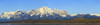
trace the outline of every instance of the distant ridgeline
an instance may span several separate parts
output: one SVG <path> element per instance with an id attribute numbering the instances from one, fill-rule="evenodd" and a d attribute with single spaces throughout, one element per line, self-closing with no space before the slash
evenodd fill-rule
<path id="1" fill-rule="evenodd" d="M 96 15 L 86 14 L 81 14 L 73 15 L 69 15 L 66 11 L 62 10 L 56 10 L 56 7 L 53 11 L 51 8 L 46 7 L 42 7 L 36 10 L 33 10 L 33 9 L 27 12 L 26 11 L 22 11 L 18 10 L 15 12 L 5 12 L 1 15 L 0 16 L 0 22 L 12 21 L 21 20 L 41 20 L 45 19 L 52 20 L 67 20 L 80 18 L 91 19 L 100 19 L 100 15 Z"/>

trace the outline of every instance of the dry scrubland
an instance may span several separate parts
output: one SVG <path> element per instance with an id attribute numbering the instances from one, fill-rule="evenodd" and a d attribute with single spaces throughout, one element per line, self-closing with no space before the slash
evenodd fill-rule
<path id="1" fill-rule="evenodd" d="M 100 23 L 100 19 L 89 19 L 79 18 L 81 19 L 77 19 L 67 20 L 46 20 L 48 19 L 40 20 L 27 20 L 15 21 L 4 22 L 0 22 L 1 23 Z"/>

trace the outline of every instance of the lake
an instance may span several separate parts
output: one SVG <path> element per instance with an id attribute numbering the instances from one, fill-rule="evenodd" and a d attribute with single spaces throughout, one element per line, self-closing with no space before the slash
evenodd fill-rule
<path id="1" fill-rule="evenodd" d="M 0 25 L 100 25 L 100 23 L 0 23 Z"/>

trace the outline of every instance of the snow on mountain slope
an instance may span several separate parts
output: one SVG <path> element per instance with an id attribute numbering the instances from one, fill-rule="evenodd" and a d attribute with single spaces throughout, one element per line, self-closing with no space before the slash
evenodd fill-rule
<path id="1" fill-rule="evenodd" d="M 37 10 L 33 10 L 33 9 L 27 12 L 27 14 L 29 14 L 31 16 L 35 15 L 39 15 L 41 13 Z"/>
<path id="2" fill-rule="evenodd" d="M 15 12 L 4 12 L 1 16 L 2 20 L 4 18 L 10 19 L 10 17 L 13 17 Z"/>
<path id="3" fill-rule="evenodd" d="M 57 10 L 56 8 L 53 10 L 50 8 L 43 6 L 45 7 L 42 7 L 36 10 L 32 9 L 32 10 L 25 12 L 27 11 L 22 11 L 18 10 L 15 12 L 5 12 L 1 15 L 0 16 L 0 21 L 5 20 L 3 21 L 8 20 L 19 20 L 32 19 L 36 19 L 34 20 L 41 19 L 51 19 L 64 20 L 68 19 L 81 18 L 100 18 L 100 15 L 98 14 L 83 14 L 71 15 L 68 14 L 67 11 L 63 10 Z"/>
<path id="4" fill-rule="evenodd" d="M 39 9 L 38 10 L 41 14 L 40 18 L 41 16 L 42 18 L 42 15 L 46 14 L 44 15 L 48 14 L 46 15 L 51 14 L 49 15 L 54 14 L 52 12 L 54 11 L 50 10 L 52 9 L 45 6 L 43 7 L 42 7 Z"/>
<path id="5" fill-rule="evenodd" d="M 52 12 L 51 8 L 45 7 L 46 6 L 43 7 L 39 9 L 38 9 L 41 14 L 49 14 L 47 13 L 51 14 L 53 11 Z"/>
<path id="6" fill-rule="evenodd" d="M 100 14 L 89 14 L 92 15 L 100 16 Z"/>
<path id="7" fill-rule="evenodd" d="M 78 14 L 73 14 L 70 16 L 76 16 Z"/>
<path id="8" fill-rule="evenodd" d="M 59 12 L 60 16 L 65 17 L 68 15 L 69 15 L 66 11 L 62 10 L 60 10 L 60 14 Z"/>
<path id="9" fill-rule="evenodd" d="M 51 15 L 58 14 L 62 16 L 63 17 L 67 17 L 65 16 L 69 14 L 67 12 L 63 10 L 59 11 L 55 9 L 56 10 L 52 10 L 52 9 L 45 6 L 40 8 L 36 10 L 31 9 L 33 10 L 30 11 L 26 13 L 30 14 L 30 16 L 36 15 L 40 15 L 40 17 L 43 17 L 43 15 L 47 15 L 45 16 Z"/>
<path id="10" fill-rule="evenodd" d="M 23 15 L 27 12 L 23 11 L 17 10 L 14 14 L 13 18 L 20 18 L 21 16 L 25 16 Z"/>
<path id="11" fill-rule="evenodd" d="M 62 10 L 60 10 L 60 11 L 55 8 L 53 12 L 60 15 L 60 16 L 65 17 L 68 15 L 69 15 L 66 11 Z"/>
<path id="12" fill-rule="evenodd" d="M 27 18 L 33 16 L 39 16 L 40 14 L 40 17 L 44 17 L 46 14 L 46 17 L 50 16 L 48 17 L 52 16 L 61 15 L 59 16 L 66 17 L 68 15 L 69 15 L 66 11 L 62 10 L 59 10 L 61 11 L 54 9 L 56 10 L 52 10 L 52 9 L 45 6 L 43 7 L 42 7 L 36 10 L 33 10 L 33 9 L 27 12 L 18 10 L 15 12 L 4 12 L 0 17 L 1 18 L 5 18 L 10 19 L 11 17 L 14 18 L 20 18 L 24 16 L 25 17 Z M 31 16 L 28 16 L 29 15 Z M 26 17 L 26 16 L 27 16 L 28 17 Z"/>
<path id="13" fill-rule="evenodd" d="M 1 16 L 0 18 L 3 18 L 1 19 L 5 18 L 10 19 L 11 17 L 15 18 L 19 18 L 21 13 L 22 15 L 23 13 L 23 12 L 19 10 L 15 11 L 17 12 L 4 12 Z"/>

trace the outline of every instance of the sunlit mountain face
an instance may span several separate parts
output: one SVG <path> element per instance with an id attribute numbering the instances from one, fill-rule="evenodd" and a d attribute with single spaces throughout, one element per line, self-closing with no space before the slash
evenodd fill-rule
<path id="1" fill-rule="evenodd" d="M 83 14 L 71 15 L 66 12 L 68 11 L 62 10 L 58 10 L 56 9 L 52 10 L 52 9 L 45 6 L 43 7 L 42 7 L 36 10 L 33 10 L 33 9 L 29 11 L 22 11 L 18 10 L 14 12 L 5 12 L 1 14 L 3 15 L 0 15 L 0 22 L 6 21 L 10 21 L 21 20 L 41 20 L 45 19 L 52 20 L 68 20 L 78 18 L 83 18 L 90 19 L 94 18 L 99 19 L 100 17 L 100 15 L 98 14 Z"/>

